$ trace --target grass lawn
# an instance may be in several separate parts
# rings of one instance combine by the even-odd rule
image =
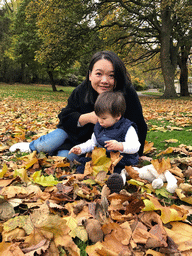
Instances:
[[[169,123],[169,122],[165,120],[161,121],[152,120],[148,121],[148,127],[147,140],[153,142],[154,142],[154,147],[156,148],[156,152],[157,154],[164,150],[168,147],[177,147],[182,144],[188,145],[192,145],[192,134],[191,136],[192,129],[192,125],[191,125],[187,127],[183,127],[180,129],[176,129],[176,128],[173,123],[171,127]],[[175,129],[171,130],[172,127],[175,127]]]
[[[28,100],[35,100],[54,101],[60,101],[62,102],[66,100],[74,89],[74,87],[69,87],[57,86],[57,92],[53,92],[52,87],[47,85],[37,85],[33,84],[31,85],[19,84],[15,84],[11,85],[3,83],[0,83],[0,100],[4,98],[10,97],[17,98],[22,98]]]

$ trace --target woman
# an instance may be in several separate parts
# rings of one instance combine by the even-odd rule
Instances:
[[[86,80],[73,91],[68,100],[68,103],[66,107],[62,109],[61,113],[58,115],[59,119],[59,123],[56,130],[35,140],[30,143],[22,142],[11,146],[10,151],[13,152],[18,149],[22,152],[29,152],[33,151],[42,152],[46,152],[50,155],[54,155],[66,157],[70,160],[78,159],[78,156],[74,154],[68,154],[70,149],[74,146],[88,140],[92,135],[94,126],[98,120],[94,110],[94,104],[97,98],[97,96],[103,92],[110,91],[121,91],[124,95],[126,102],[126,109],[124,117],[136,123],[138,130],[138,135],[141,146],[139,150],[139,155],[142,156],[147,130],[147,126],[144,119],[140,102],[136,92],[130,81],[129,75],[124,64],[116,54],[110,51],[101,51],[94,54],[90,62]]]

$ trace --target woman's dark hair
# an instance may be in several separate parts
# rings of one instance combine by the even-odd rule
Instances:
[[[122,116],[124,115],[126,108],[126,104],[125,99],[122,92],[118,92],[108,91],[109,92],[104,92],[99,95],[95,103],[94,108],[96,115],[99,116],[107,112],[108,113],[112,115],[113,117]]]
[[[129,73],[127,71],[125,66],[123,62],[118,56],[118,55],[113,52],[109,51],[99,51],[93,55],[89,65],[88,73],[87,74],[86,81],[88,84],[89,80],[89,75],[90,71],[92,71],[94,64],[98,61],[102,59],[105,59],[111,62],[114,68],[114,77],[116,82],[116,86],[114,89],[114,91],[124,91],[125,87],[131,85],[131,81]]]

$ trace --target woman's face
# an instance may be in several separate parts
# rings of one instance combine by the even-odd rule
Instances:
[[[105,59],[100,59],[102,60],[98,60],[94,65],[92,70],[89,75],[89,79],[94,90],[99,94],[103,93],[101,92],[112,91],[113,89],[115,84],[114,73],[114,68],[111,62]]]

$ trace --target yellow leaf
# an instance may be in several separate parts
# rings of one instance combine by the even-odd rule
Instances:
[[[4,174],[7,172],[8,168],[5,162],[2,169],[0,172],[0,178],[3,178]]]
[[[142,182],[137,180],[131,179],[127,181],[129,182],[128,183],[133,185],[141,187],[141,192],[147,191],[145,192],[150,193],[151,193],[152,189],[153,188],[150,188],[146,183],[146,185]]]
[[[173,148],[172,147],[168,147],[167,149],[163,151],[156,155],[157,157],[163,154],[165,155],[166,154],[171,154],[173,152]]]
[[[45,176],[42,175],[42,176],[39,177],[38,175],[35,179],[33,176],[33,182],[34,182],[43,186],[53,186],[58,184],[60,182],[56,180],[55,179],[53,175]]]
[[[73,238],[77,236],[79,239],[85,242],[88,240],[88,236],[86,231],[84,227],[83,226],[79,226],[77,220],[71,216],[67,217],[62,218],[64,219],[68,222],[66,223],[69,228],[70,228],[71,232],[69,233],[72,238],[73,236]]]
[[[93,172],[94,176],[95,176],[101,171],[109,172],[108,171],[111,164],[111,159],[106,156],[106,149],[102,148],[99,148],[95,147],[95,148],[92,152],[92,158],[91,165]]]
[[[187,216],[188,211],[181,207],[174,205],[167,207],[162,206],[157,199],[151,196],[148,196],[149,199],[144,199],[144,201],[145,207],[141,210],[144,211],[153,211],[160,210],[161,212],[161,218],[164,224],[168,223],[172,221],[179,221],[184,220],[188,217]]]
[[[27,175],[27,170],[23,168],[19,169],[18,169],[14,171],[14,177],[20,176],[19,177],[23,180],[21,181],[28,182],[29,180],[29,179]]]
[[[41,171],[38,171],[34,172],[32,176],[33,180],[37,179],[36,178],[41,176]]]
[[[9,232],[17,228],[17,227],[20,228],[24,229],[27,234],[29,234],[33,231],[34,227],[32,223],[31,224],[30,216],[17,216],[15,217],[10,219],[6,222],[3,224],[4,230],[4,231]]]
[[[38,159],[37,158],[33,158],[32,160],[25,165],[24,164],[25,169],[28,169],[36,163],[38,162]]]

